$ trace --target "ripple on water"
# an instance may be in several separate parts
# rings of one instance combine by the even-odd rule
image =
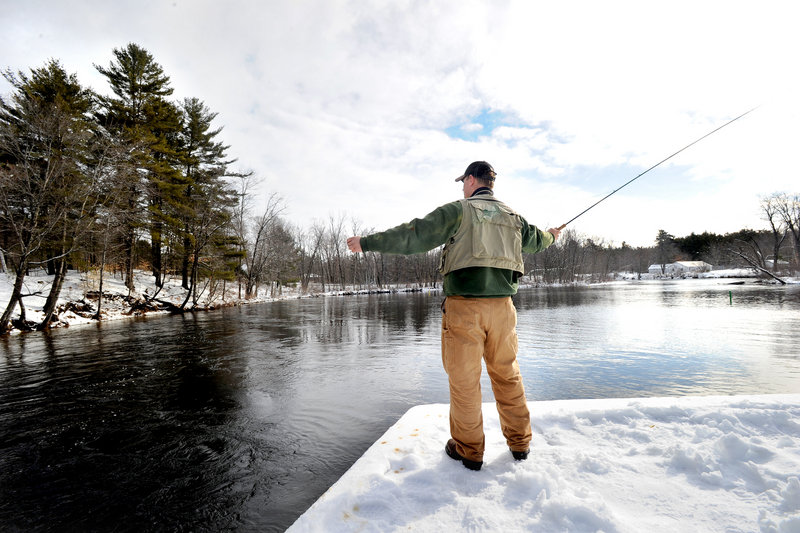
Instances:
[[[413,404],[447,402],[447,387],[439,349],[440,295],[384,295],[380,297],[288,301],[181,317],[168,317],[0,339],[0,523],[12,530],[112,530],[116,528],[187,531],[236,530],[283,531]],[[520,363],[529,399],[790,392],[800,389],[800,331],[794,326],[800,305],[797,296],[776,298],[777,291],[737,285],[733,308],[726,301],[728,287],[632,285],[522,291],[517,298]],[[487,382],[483,384],[487,402],[492,396]]]

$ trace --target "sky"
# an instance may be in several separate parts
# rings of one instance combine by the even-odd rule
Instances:
[[[759,210],[760,197],[776,192],[798,192],[794,155],[799,144],[800,70],[795,67],[800,43],[792,2],[686,1],[669,2],[399,1],[337,0],[237,1],[173,0],[111,1],[0,0],[0,68],[27,72],[54,57],[82,83],[105,95],[111,92],[94,65],[109,66],[114,50],[135,42],[149,51],[171,79],[175,100],[196,96],[218,115],[216,122],[237,171],[252,171],[258,182],[253,214],[263,210],[271,192],[282,197],[285,218],[299,229],[343,219],[350,233],[366,234],[404,223],[462,195],[455,180],[472,160],[488,160],[498,173],[495,193],[541,229],[564,223],[613,190],[691,142],[752,108],[758,109],[657,167],[571,223],[568,228],[606,244],[652,245],[660,228],[674,235],[767,228]],[[0,94],[9,95],[12,86],[0,79]]]

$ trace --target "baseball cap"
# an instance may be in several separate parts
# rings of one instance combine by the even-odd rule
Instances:
[[[468,176],[472,175],[476,178],[489,181],[495,181],[496,174],[492,166],[488,163],[484,161],[475,161],[468,166],[463,175],[459,176],[455,181],[462,181]]]

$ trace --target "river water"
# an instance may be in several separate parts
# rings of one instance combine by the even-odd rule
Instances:
[[[128,320],[0,339],[0,530],[23,531],[283,531],[412,405],[448,402],[446,377],[440,365],[440,292],[291,300],[189,315]],[[672,282],[637,282],[581,287],[525,289],[516,296],[521,365],[529,400],[683,395],[800,393],[800,286],[731,285],[725,281],[684,280]],[[492,401],[490,385],[484,380],[484,401]]]

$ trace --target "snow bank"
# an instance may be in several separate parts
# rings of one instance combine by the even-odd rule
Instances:
[[[157,293],[157,300],[180,306],[186,297],[187,291],[182,287],[180,278],[167,278],[162,289],[157,290],[152,274],[136,270],[134,278],[135,291],[130,294],[121,277],[106,274],[104,278],[102,316],[103,321],[157,313],[169,313],[166,310],[157,311],[142,309],[131,312],[132,298],[143,302]],[[97,292],[99,284],[98,274],[70,271],[65,279],[57,306],[59,321],[52,326],[59,327],[95,322],[92,317],[97,311],[97,298],[88,298],[86,293]],[[203,285],[198,304],[199,309],[209,309],[224,306],[270,301],[278,298],[271,297],[269,289],[261,289],[258,295],[248,300],[239,299],[238,283],[233,282],[219,283],[213,288]],[[37,324],[44,320],[43,309],[54,277],[41,271],[35,271],[25,277],[23,292],[26,311],[26,319],[30,322]],[[0,313],[5,309],[10,298],[15,278],[12,274],[0,273]],[[279,298],[299,297],[298,290],[285,286]],[[11,320],[19,318],[19,310],[16,306]],[[190,300],[188,307],[193,307]],[[18,329],[11,332],[18,333]]]
[[[134,276],[135,290],[130,294],[121,277],[108,274],[104,277],[102,312],[102,321],[114,320],[147,314],[170,313],[162,304],[166,302],[179,307],[186,298],[187,290],[182,287],[180,278],[167,278],[160,290],[155,287],[154,278],[149,272],[135,271]],[[201,282],[201,290],[196,309],[201,310],[230,306],[306,297],[327,296],[338,296],[384,292],[435,291],[440,289],[408,287],[391,287],[379,290],[373,289],[320,290],[316,287],[307,294],[302,294],[297,286],[282,286],[279,292],[263,287],[259,289],[258,294],[248,299],[240,298],[238,282],[217,283],[213,288]],[[98,292],[99,278],[96,272],[88,273],[69,271],[65,279],[57,306],[58,322],[51,324],[52,327],[67,327],[73,325],[93,323],[97,308],[97,298],[86,295]],[[38,325],[44,318],[43,309],[54,277],[41,271],[35,271],[25,277],[23,291],[27,322]],[[10,300],[15,279],[13,274],[0,273],[0,315]],[[156,295],[157,302],[150,306],[138,305],[132,310],[132,301],[142,304]],[[19,319],[19,309],[16,305],[11,320]],[[188,301],[187,310],[193,310],[192,302]],[[19,333],[18,329],[12,329],[11,334]]]
[[[534,428],[533,450],[527,462],[514,462],[504,443],[494,403],[483,405],[487,444],[483,470],[474,473],[446,456],[443,449],[448,436],[448,405],[427,405],[411,408],[288,530],[292,533],[310,532],[399,531],[563,531],[646,532],[705,531],[781,533],[800,532],[800,395],[701,397],[530,402]]]

